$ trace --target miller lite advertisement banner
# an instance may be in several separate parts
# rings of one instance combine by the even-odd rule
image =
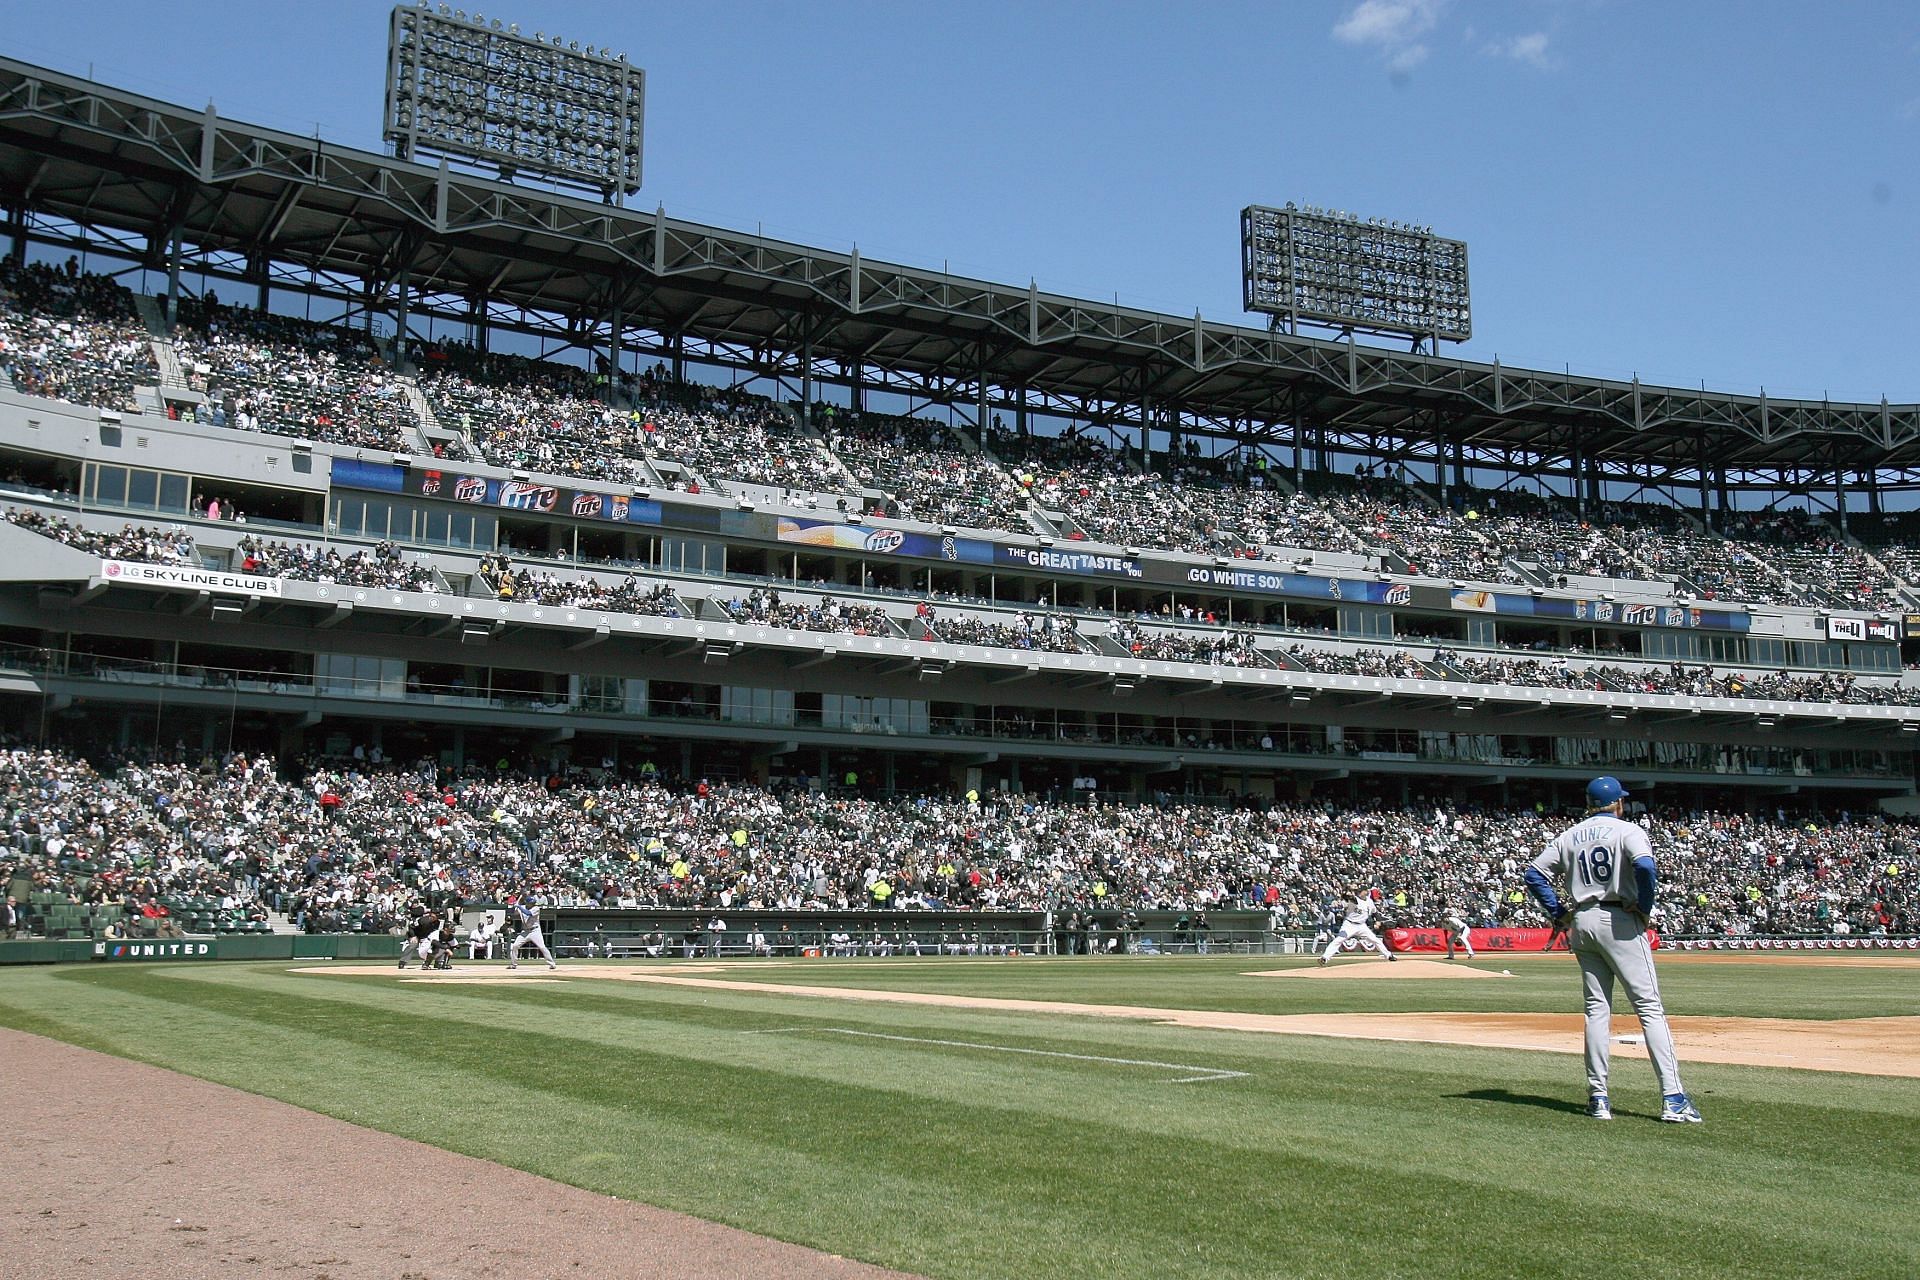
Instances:
[[[1474,928],[1470,935],[1475,953],[1528,952],[1544,952],[1552,933],[1551,928]],[[1426,928],[1394,928],[1386,931],[1384,938],[1390,950],[1397,953],[1446,953],[1447,933],[1442,927]],[[1656,930],[1649,930],[1647,936],[1652,946],[1657,949],[1663,945]],[[1554,939],[1553,951],[1564,951],[1569,948],[1563,935]]]
[[[899,556],[986,565],[996,563],[995,543],[978,538],[930,535],[888,527],[876,527],[824,520],[778,517],[775,536],[779,542],[872,555]]]
[[[1750,617],[1744,612],[1673,605],[1642,604],[1577,598],[1546,597],[1482,590],[1453,590],[1450,601],[1454,610],[1525,616],[1575,622],[1661,628],[1707,629],[1743,632],[1750,630]]]
[[[594,492],[540,482],[483,477],[437,468],[422,468],[335,458],[331,477],[336,486],[373,490],[531,514],[657,526],[666,522],[662,503],[625,494]],[[730,513],[691,507],[675,511],[673,524],[710,531],[720,529]]]

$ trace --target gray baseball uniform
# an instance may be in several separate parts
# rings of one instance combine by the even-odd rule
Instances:
[[[1324,965],[1332,959],[1348,939],[1356,938],[1390,960],[1395,959],[1383,941],[1368,924],[1375,908],[1368,894],[1360,893],[1347,899],[1342,923],[1322,954],[1320,962]]]
[[[1632,864],[1643,861],[1650,867],[1654,856],[1644,830],[1604,811],[1590,816],[1551,841],[1531,865],[1564,899],[1561,904],[1573,913],[1568,939],[1582,972],[1585,997],[1585,1057],[1590,1095],[1608,1093],[1611,999],[1615,977],[1622,982],[1639,1020],[1663,1095],[1683,1094],[1673,1041],[1660,997],[1646,925],[1637,909],[1640,897]],[[1538,883],[1528,878],[1538,897]]]

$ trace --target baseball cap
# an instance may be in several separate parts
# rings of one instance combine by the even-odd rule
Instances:
[[[1600,776],[1592,780],[1587,786],[1587,796],[1590,807],[1599,808],[1608,806],[1630,795],[1617,779],[1611,776]]]

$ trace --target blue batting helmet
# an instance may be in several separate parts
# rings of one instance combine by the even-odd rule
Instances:
[[[1589,806],[1593,808],[1604,808],[1629,795],[1621,783],[1613,776],[1601,776],[1592,780],[1587,786],[1587,795]]]

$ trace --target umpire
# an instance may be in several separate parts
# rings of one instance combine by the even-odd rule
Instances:
[[[1612,992],[1616,976],[1624,986],[1641,1026],[1664,1099],[1660,1121],[1697,1124],[1703,1119],[1682,1088],[1673,1041],[1659,993],[1647,930],[1657,886],[1654,857],[1645,831],[1622,818],[1627,793],[1617,779],[1603,775],[1588,783],[1588,816],[1550,842],[1524,874],[1528,890],[1568,938],[1581,970],[1585,995],[1585,1057],[1589,1094],[1588,1116],[1611,1120],[1608,1084]]]

